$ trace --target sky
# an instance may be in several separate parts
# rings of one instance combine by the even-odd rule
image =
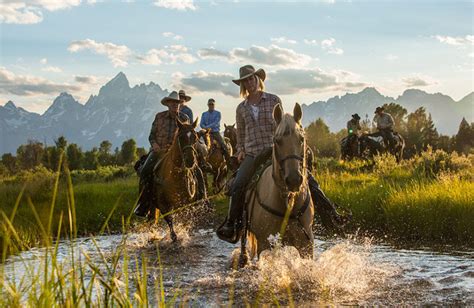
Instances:
[[[81,103],[85,103],[91,94],[97,94],[101,86],[121,71],[126,74],[132,86],[152,81],[169,90],[184,89],[194,99],[188,104],[197,114],[205,110],[208,97],[214,97],[226,123],[233,122],[235,108],[240,101],[239,88],[230,81],[237,77],[239,67],[248,63],[265,70],[267,90],[280,96],[287,111],[295,102],[308,103],[351,92],[357,92],[368,86],[374,87],[384,95],[398,97],[406,88],[418,88],[430,93],[441,92],[458,101],[474,90],[474,5],[472,1],[343,1],[335,0],[313,1],[244,1],[142,0],[138,1],[50,0],[3,0],[0,4],[0,106],[10,100],[29,111],[43,113],[61,91],[70,93]]]

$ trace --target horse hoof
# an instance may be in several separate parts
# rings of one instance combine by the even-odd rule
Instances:
[[[177,242],[178,239],[176,234],[174,233],[172,233],[171,236],[172,242],[175,242],[173,243]]]

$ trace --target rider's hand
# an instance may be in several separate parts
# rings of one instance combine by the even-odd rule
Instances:
[[[158,152],[159,151],[159,147],[158,144],[154,143],[153,143],[152,147],[154,152]]]
[[[239,152],[237,158],[240,163],[245,157],[245,153],[243,150]]]

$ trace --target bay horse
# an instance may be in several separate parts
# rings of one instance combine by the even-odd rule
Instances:
[[[209,165],[211,169],[210,171],[213,177],[213,187],[215,191],[221,190],[225,184],[226,176],[227,178],[228,168],[227,163],[220,145],[217,141],[212,138],[209,138],[210,145],[208,146],[209,150],[206,160]],[[227,147],[227,151],[229,154],[229,156],[232,156],[233,150],[228,138],[225,138],[225,142]]]
[[[350,160],[356,157],[360,157],[359,148],[359,137],[356,135],[350,135],[345,137],[340,141],[341,153],[341,158],[344,160]]]
[[[272,163],[264,170],[254,188],[247,192],[246,204],[244,218],[244,232],[241,238],[241,251],[239,263],[242,267],[248,260],[250,255],[251,260],[265,250],[271,248],[269,237],[278,234],[281,238],[282,244],[294,246],[303,257],[312,257],[314,240],[312,230],[314,215],[314,210],[307,179],[306,157],[307,153],[304,129],[301,123],[302,115],[301,107],[297,102],[294,108],[293,115],[283,114],[281,103],[275,106],[273,112],[273,118],[276,126],[273,145]]]
[[[164,217],[169,227],[171,239],[176,242],[177,236],[173,227],[172,211],[180,207],[195,201],[199,198],[197,179],[195,173],[197,166],[197,157],[195,145],[198,138],[195,129],[197,125],[197,119],[191,124],[184,122],[184,123],[177,119],[177,128],[172,144],[161,160],[155,167],[154,172],[156,200],[156,207]]]
[[[232,147],[233,153],[236,153],[237,137],[237,131],[235,127],[235,123],[232,125],[228,125],[224,124],[225,129],[224,132],[224,137],[229,139],[230,143]]]

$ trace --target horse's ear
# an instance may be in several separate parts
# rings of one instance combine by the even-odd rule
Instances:
[[[198,120],[198,116],[194,122],[193,122],[192,127],[194,130],[197,126]]]
[[[301,106],[297,103],[295,103],[295,108],[294,106],[293,114],[294,120],[298,123],[300,123],[302,118],[302,111]]]
[[[232,128],[235,128],[236,123],[235,122],[232,126],[231,124]]]
[[[227,126],[224,122],[224,126],[226,130],[227,128]]]
[[[273,117],[274,121],[278,124],[281,122],[283,114],[283,111],[280,103],[279,103],[274,107],[273,112]]]

